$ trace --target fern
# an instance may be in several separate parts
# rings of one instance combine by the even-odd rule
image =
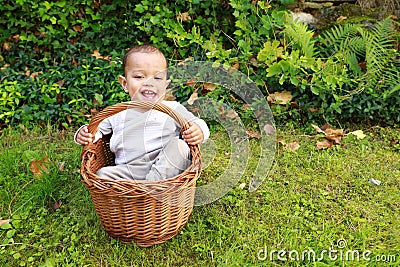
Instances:
[[[378,90],[381,88],[397,88],[399,81],[399,66],[395,59],[399,52],[394,49],[395,44],[393,36],[394,32],[394,28],[391,19],[388,18],[379,22],[371,29],[367,29],[358,24],[337,25],[325,33],[321,34],[321,41],[326,47],[331,48],[331,54],[326,54],[327,59],[333,57],[342,61],[337,64],[345,64],[351,72],[353,77],[359,80],[357,88],[350,92],[349,95],[359,93],[368,88],[370,90]],[[364,72],[359,66],[359,63],[366,61],[366,68]]]
[[[315,55],[315,41],[313,38],[313,31],[309,30],[306,24],[302,23],[297,23],[289,20],[283,32],[290,41],[290,43],[294,49],[299,49],[301,52],[301,54],[308,58],[313,58]]]

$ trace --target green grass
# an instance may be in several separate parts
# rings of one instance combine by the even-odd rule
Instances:
[[[350,135],[343,139],[343,146],[317,151],[315,143],[322,138],[309,129],[287,129],[277,133],[278,137],[286,142],[298,142],[301,147],[293,152],[279,143],[272,169],[259,189],[252,193],[240,188],[239,184],[248,182],[257,163],[258,140],[250,139],[251,157],[248,167],[235,189],[220,199],[207,205],[195,207],[188,223],[174,238],[162,244],[147,248],[123,244],[108,237],[97,218],[89,193],[80,180],[79,169],[81,148],[72,142],[72,132],[58,132],[49,128],[28,130],[22,129],[5,129],[0,137],[1,154],[0,161],[0,217],[13,221],[0,227],[0,266],[283,266],[398,266],[400,262],[400,128],[363,128],[366,138],[359,140]],[[212,136],[216,149],[209,154],[216,156],[211,160],[205,154],[203,159],[211,161],[199,180],[199,185],[212,181],[222,173],[229,157],[228,139],[223,132],[214,132]],[[30,163],[33,158],[41,159],[48,157],[48,173],[36,178],[30,170]],[[296,251],[300,256],[304,250],[316,252],[316,261],[295,261]],[[318,259],[322,252],[331,248],[337,250],[337,254],[325,255],[324,259]],[[346,261],[345,252],[360,252],[360,260],[348,256]],[[369,261],[362,259],[362,252],[369,252]],[[371,178],[381,181],[380,186],[370,183]],[[386,262],[376,262],[377,256],[386,257]],[[54,202],[62,200],[62,205],[54,210]]]

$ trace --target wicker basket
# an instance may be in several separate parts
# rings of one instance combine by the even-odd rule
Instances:
[[[82,180],[92,197],[96,211],[106,232],[113,238],[119,239],[124,243],[131,243],[135,241],[139,246],[146,247],[161,243],[175,236],[178,232],[187,222],[193,208],[196,183],[201,171],[201,158],[198,146],[190,146],[192,161],[191,165],[180,175],[164,180],[152,182],[143,180],[116,180],[99,177],[96,173],[101,167],[114,165],[114,156],[109,149],[109,137],[105,136],[94,144],[90,143],[84,147],[81,155],[82,161],[81,170]],[[166,105],[137,101],[131,101],[118,104],[107,108],[97,114],[91,121],[88,127],[90,133],[94,134],[100,122],[104,119],[128,108],[141,108],[154,109],[164,112],[173,118],[182,126],[182,130],[187,129],[188,124],[182,117]]]

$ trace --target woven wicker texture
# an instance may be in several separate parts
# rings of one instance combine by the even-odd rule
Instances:
[[[178,232],[187,222],[193,208],[196,183],[201,171],[201,158],[198,146],[190,146],[192,161],[191,165],[180,175],[164,180],[151,182],[143,180],[116,180],[99,177],[96,173],[101,167],[114,165],[114,156],[109,147],[109,136],[105,136],[94,144],[90,143],[84,147],[81,156],[82,160],[81,171],[82,180],[92,197],[96,211],[105,230],[111,237],[118,239],[125,243],[131,243],[135,241],[139,246],[146,247],[161,243],[175,236]],[[189,125],[180,115],[164,104],[138,101],[132,101],[117,104],[107,108],[97,114],[91,121],[88,127],[90,133],[94,134],[97,130],[99,123],[106,118],[129,108],[142,108],[159,110],[174,118],[182,127],[183,132]]]

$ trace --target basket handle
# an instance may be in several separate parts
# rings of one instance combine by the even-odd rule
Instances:
[[[177,121],[182,128],[182,132],[183,131],[189,128],[188,122],[178,113],[166,105],[161,103],[156,103],[148,101],[131,101],[127,102],[122,102],[106,108],[101,111],[92,118],[88,127],[89,132],[93,135],[96,133],[99,125],[103,120],[124,110],[131,108],[139,108],[154,109],[165,113]]]

